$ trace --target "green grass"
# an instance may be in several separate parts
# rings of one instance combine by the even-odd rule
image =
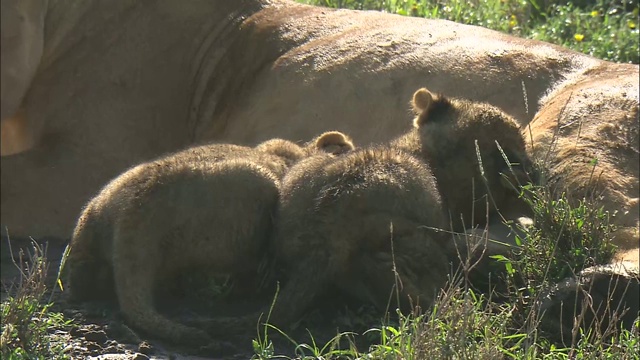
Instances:
[[[521,239],[510,255],[497,258],[506,268],[508,292],[505,301],[496,302],[467,288],[460,277],[443,291],[433,307],[424,313],[418,311],[407,315],[398,313],[397,320],[391,323],[387,319],[360,335],[342,331],[326,343],[300,343],[267,323],[261,328],[253,345],[255,353],[253,358],[262,360],[287,358],[302,359],[551,359],[638,359],[640,352],[640,338],[637,331],[640,327],[640,318],[636,319],[635,331],[609,327],[604,332],[575,324],[571,332],[577,334],[570,343],[563,346],[554,331],[559,319],[545,318],[538,313],[538,300],[549,286],[587,267],[606,263],[611,260],[614,249],[611,243],[613,228],[609,222],[609,214],[595,203],[584,199],[570,202],[564,194],[553,197],[545,186],[523,185],[522,192],[534,211],[535,225],[523,229],[527,242]],[[282,356],[269,339],[270,330],[283,335],[290,341],[296,355],[292,357]],[[359,350],[355,344],[358,336],[372,336],[376,337],[374,345]],[[582,314],[574,314],[578,319]]]
[[[609,215],[596,202],[585,199],[568,199],[565,194],[554,195],[544,186],[523,185],[520,193],[527,199],[534,213],[535,225],[522,229],[527,236],[511,252],[496,261],[506,269],[508,289],[507,301],[496,302],[471,290],[459,278],[443,290],[433,307],[409,314],[393,312],[380,321],[380,325],[358,334],[351,332],[337,332],[333,338],[321,343],[309,332],[310,341],[300,342],[268,324],[258,326],[258,334],[252,345],[255,359],[263,360],[288,358],[279,352],[294,353],[294,359],[534,359],[637,359],[640,352],[640,338],[636,330],[640,327],[640,319],[636,319],[635,332],[610,327],[604,333],[581,328],[578,323],[572,332],[578,334],[567,345],[561,345],[544,328],[544,319],[537,314],[536,298],[543,294],[545,287],[585,267],[609,262],[614,249],[610,243],[613,228],[609,223]],[[23,275],[1,307],[2,317],[2,329],[0,344],[3,359],[61,359],[70,358],[64,351],[65,342],[53,335],[53,331],[71,325],[61,314],[50,311],[51,304],[45,297],[45,276],[48,265],[42,249],[36,243],[26,262],[22,257],[16,263]],[[276,348],[270,337],[274,332],[284,336],[292,344],[285,349]],[[369,345],[362,348],[362,336]]]
[[[637,333],[626,330],[619,331],[608,338],[587,333],[571,346],[559,346],[541,336],[537,329],[538,321],[533,318],[520,329],[514,329],[514,314],[518,311],[517,306],[507,303],[496,306],[472,291],[457,287],[451,287],[442,294],[430,313],[405,315],[399,314],[399,321],[394,326],[384,323],[379,327],[372,328],[362,335],[377,334],[378,342],[366,349],[356,349],[355,338],[360,335],[342,331],[326,343],[318,344],[313,340],[309,343],[299,343],[271,325],[264,325],[253,344],[256,360],[282,359],[416,359],[577,359],[637,359],[640,352],[640,341]],[[279,355],[269,337],[269,331],[275,331],[285,336],[291,342],[295,357]],[[340,346],[346,338],[348,346]],[[640,320],[636,320],[636,328],[640,327]]]
[[[396,313],[395,321],[391,322],[389,313],[380,323],[362,334],[340,332],[326,343],[300,343],[268,323],[268,317],[253,344],[255,354],[253,358],[263,360],[281,358],[310,359],[540,359],[640,359],[640,318],[636,318],[632,331],[611,326],[602,329],[581,323],[588,308],[585,303],[580,307],[572,308],[573,318],[578,319],[568,331],[571,335],[568,342],[560,331],[558,314],[542,316],[540,306],[550,287],[588,267],[609,263],[615,251],[612,241],[615,228],[610,222],[610,214],[603,209],[594,198],[572,199],[564,193],[554,194],[545,183],[535,186],[528,184],[515,186],[532,209],[534,225],[521,228],[523,238],[516,238],[516,246],[492,259],[495,265],[504,267],[502,282],[506,285],[500,301],[494,301],[490,294],[482,295],[473,291],[463,279],[470,269],[463,269],[453,281],[445,288],[432,308],[410,314]],[[295,357],[278,356],[278,350],[269,339],[270,330],[283,335],[290,341]],[[374,344],[363,349],[356,346],[358,336],[376,336]]]
[[[609,221],[609,213],[602,208],[583,199],[577,201],[577,206],[573,206],[564,193],[557,197],[552,196],[547,189],[541,187],[532,192],[529,185],[525,191],[530,191],[531,196],[527,199],[534,211],[534,222],[539,225],[524,230],[527,239],[526,246],[522,246],[519,252],[518,268],[522,277],[527,280],[528,288],[535,288],[546,282],[558,282],[585,268],[597,265],[607,264],[613,258],[615,247],[611,242],[615,228]]]
[[[0,304],[1,322],[2,327],[0,335],[0,351],[3,359],[71,359],[64,351],[66,340],[51,334],[54,330],[68,327],[71,323],[60,313],[51,311],[52,302],[45,299],[46,288],[45,283],[48,263],[41,246],[33,242],[33,250],[25,255],[21,251],[21,257],[13,262],[20,270],[20,280],[7,290],[9,297]]]
[[[606,60],[638,64],[640,60],[639,49],[639,26],[638,3],[627,0],[584,0],[580,2],[564,2],[557,0],[368,0],[297,0],[300,2],[323,6],[367,10],[376,10],[404,15],[451,20],[461,23],[481,26],[522,37],[545,41],[556,44]]]

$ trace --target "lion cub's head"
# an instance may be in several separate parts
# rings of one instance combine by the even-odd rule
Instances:
[[[486,206],[488,201],[490,211],[498,209],[502,212],[523,212],[525,208],[521,203],[515,190],[518,184],[525,184],[531,180],[532,163],[525,152],[525,141],[518,124],[513,118],[494,106],[484,103],[435,94],[422,87],[414,93],[411,104],[416,115],[414,125],[418,131],[423,155],[431,166],[455,222],[462,215],[467,227],[486,222]],[[473,223],[469,223],[473,214]]]

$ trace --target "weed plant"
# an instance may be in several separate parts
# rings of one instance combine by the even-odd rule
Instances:
[[[69,358],[64,352],[65,343],[60,339],[51,336],[52,331],[70,324],[70,320],[65,320],[62,314],[51,311],[51,299],[45,299],[47,288],[45,284],[47,271],[49,266],[42,246],[33,241],[32,250],[25,253],[21,250],[18,259],[13,259],[14,264],[20,271],[20,279],[5,290],[9,297],[0,304],[1,321],[0,350],[3,359],[65,359]]]

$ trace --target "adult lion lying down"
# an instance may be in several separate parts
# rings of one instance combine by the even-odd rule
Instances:
[[[2,136],[1,211],[2,224],[15,236],[68,238],[80,209],[107,180],[135,164],[195,143],[213,140],[249,145],[275,137],[299,141],[332,128],[350,134],[359,145],[389,140],[408,129],[409,99],[415,89],[427,85],[431,90],[494,104],[518,120],[533,143],[532,153],[547,157],[552,182],[580,191],[585,190],[594,172],[608,210],[618,210],[619,243],[626,250],[638,247],[638,65],[609,63],[550,44],[513,37],[486,29],[439,20],[416,19],[380,13],[324,9],[281,0],[212,1],[208,0],[147,2],[120,0],[116,2],[44,0],[2,1]],[[597,157],[595,172],[589,162]]]

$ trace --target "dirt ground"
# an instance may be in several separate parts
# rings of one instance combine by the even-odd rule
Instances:
[[[73,325],[60,329],[49,329],[52,335],[65,340],[67,344],[65,352],[75,358],[123,360],[128,359],[183,359],[188,360],[211,359],[249,359],[253,355],[252,340],[257,339],[258,329],[262,335],[265,329],[257,326],[243,334],[230,334],[218,344],[195,349],[172,344],[167,344],[145,336],[127,326],[115,305],[106,303],[72,304],[67,303],[63,294],[54,284],[66,241],[55,239],[45,239],[37,242],[46,245],[46,254],[49,264],[47,283],[48,292],[44,300],[51,298],[54,304],[50,310],[62,313],[66,319],[73,319]],[[323,345],[341,331],[354,331],[360,333],[379,324],[374,310],[353,303],[333,292],[317,302],[317,307],[306,316],[295,329],[287,331],[288,335],[299,343],[312,343],[307,328],[312,332],[315,343]],[[165,299],[158,305],[161,312],[179,321],[227,316],[233,316],[257,311],[270,303],[273,294],[266,291],[264,295],[243,299],[219,299],[205,304],[199,296],[173,296]],[[31,240],[12,238],[10,244],[3,235],[1,247],[1,261],[2,301],[6,298],[9,285],[19,280],[20,273],[12,261],[11,254],[17,259],[21,250],[31,249]],[[273,341],[276,354],[294,356],[295,345],[274,330],[268,332],[269,340]],[[359,348],[365,349],[371,344],[366,338],[360,337],[355,340]]]

